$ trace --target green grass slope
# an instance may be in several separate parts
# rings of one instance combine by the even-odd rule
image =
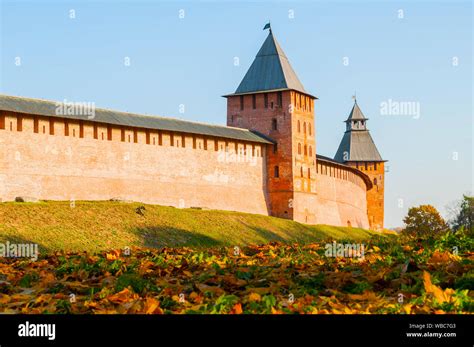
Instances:
[[[69,202],[56,202],[49,201],[36,203],[0,203],[0,242],[37,243],[42,251],[66,250],[77,251],[97,251],[135,246],[158,247],[171,247],[188,246],[192,247],[237,246],[268,243],[272,241],[308,243],[323,240],[349,240],[354,241],[367,239],[377,233],[363,229],[320,225],[310,226],[287,220],[265,216],[245,213],[211,210],[184,209],[146,204],[102,201],[77,201],[73,207]],[[137,213],[138,206],[144,206],[143,214]]]

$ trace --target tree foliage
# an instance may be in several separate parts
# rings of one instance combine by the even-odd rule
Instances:
[[[446,222],[439,213],[436,208],[431,205],[421,205],[419,206],[410,208],[407,215],[404,219],[406,226],[403,232],[407,235],[417,237],[423,239],[430,239],[435,238],[449,230],[448,224]]]
[[[474,197],[464,195],[462,200],[459,203],[456,209],[455,216],[450,222],[452,229],[456,231],[462,229],[462,228],[471,232],[474,232]]]

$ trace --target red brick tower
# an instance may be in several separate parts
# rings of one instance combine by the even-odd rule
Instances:
[[[363,114],[356,101],[346,122],[346,130],[340,144],[334,159],[340,162],[354,167],[368,175],[374,185],[367,193],[367,211],[370,228],[376,230],[382,229],[384,225],[384,166],[385,160],[383,160],[367,128],[367,123],[368,119]]]
[[[314,113],[314,103],[315,97],[306,92],[290,64],[285,54],[274,37],[271,30],[235,93],[225,96],[227,100],[227,125],[250,129],[265,135],[275,141],[273,148],[267,148],[266,158],[267,162],[267,188],[270,214],[278,217],[291,219],[307,223],[315,223],[315,217],[308,211],[307,207],[314,203],[311,199],[316,190],[315,174],[316,170],[316,151]]]

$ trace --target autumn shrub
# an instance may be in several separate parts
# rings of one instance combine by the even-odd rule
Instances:
[[[432,242],[449,231],[448,225],[436,209],[436,208],[430,205],[421,205],[419,206],[410,208],[407,215],[404,219],[405,227],[402,232],[402,234],[407,240],[427,241]]]
[[[473,233],[469,230],[462,227],[456,231],[448,231],[441,235],[435,241],[435,249],[443,250],[447,250],[451,252],[458,253],[465,253],[474,251],[474,240]]]

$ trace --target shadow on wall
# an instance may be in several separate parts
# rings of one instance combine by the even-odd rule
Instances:
[[[262,147],[263,152],[262,155],[262,161],[263,159],[262,168],[262,174],[263,180],[262,185],[262,189],[264,193],[264,197],[266,205],[267,213],[268,216],[272,215],[271,214],[271,203],[269,195],[268,186],[268,179],[269,179],[267,167],[267,154],[268,148],[269,147],[265,148]]]

